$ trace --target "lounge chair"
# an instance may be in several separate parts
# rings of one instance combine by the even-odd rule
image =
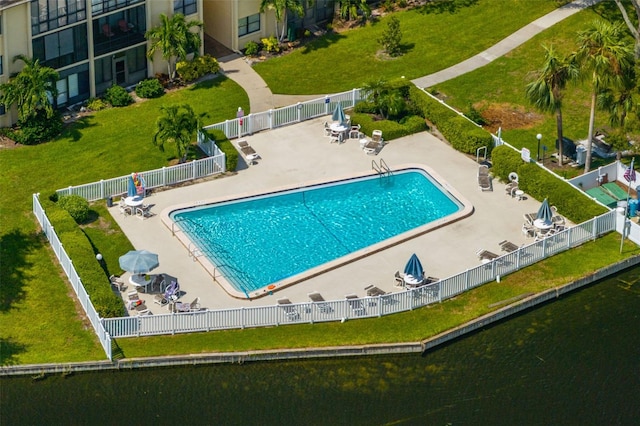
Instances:
[[[307,293],[309,298],[320,312],[324,313],[328,313],[332,311],[333,310],[329,304],[328,304],[320,293],[316,292],[311,292],[313,293]]]
[[[353,294],[349,294],[345,296],[345,297],[348,302],[349,305],[352,309],[356,315],[363,315],[365,312],[365,310],[361,300],[359,299],[357,295]]]
[[[476,253],[478,257],[483,263],[492,261],[492,260],[496,259],[500,256],[488,250],[481,249],[476,252]]]
[[[174,302],[178,299],[179,285],[176,281],[172,281],[166,288],[164,293],[154,297],[154,303],[158,304],[162,306],[169,304],[170,302]]]
[[[478,176],[478,185],[480,190],[485,191],[490,191],[492,190],[491,179],[489,176]]]
[[[386,292],[374,285],[370,285],[364,288],[366,292],[367,296],[373,296],[371,297],[379,296],[387,294]]]
[[[238,145],[248,165],[253,165],[256,160],[260,158],[259,154],[245,141],[238,141]]]
[[[478,171],[478,176],[489,176],[489,169],[487,165],[480,165]]]
[[[297,319],[299,318],[299,314],[296,308],[288,298],[282,298],[277,300],[278,305],[283,309],[288,319],[292,321]]]
[[[424,285],[426,285],[438,282],[440,279],[436,277],[428,276],[425,280]]]
[[[515,244],[507,240],[505,240],[498,243],[502,251],[509,253],[513,252],[518,250],[519,247]]]
[[[369,155],[376,154],[380,151],[384,144],[384,140],[382,136],[382,131],[378,130],[374,130],[372,134],[372,139],[364,145],[363,150]]]

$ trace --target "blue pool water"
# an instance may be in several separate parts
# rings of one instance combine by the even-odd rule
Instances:
[[[338,258],[450,215],[460,210],[463,206],[425,172],[415,169],[397,172],[389,177],[373,176],[336,182],[176,211],[171,214],[172,218],[237,290],[248,293]]]

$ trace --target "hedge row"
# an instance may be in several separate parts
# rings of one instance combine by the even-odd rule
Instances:
[[[93,246],[83,231],[68,213],[49,200],[41,200],[42,205],[66,252],[73,261],[73,265],[90,297],[93,304],[99,315],[104,318],[124,316],[125,312],[124,304],[121,298],[115,294],[107,277],[99,262],[96,260]]]
[[[225,153],[226,159],[226,171],[235,171],[237,167],[238,159],[238,152],[234,146],[222,131],[213,129],[214,130],[205,130],[205,132],[209,138],[214,141],[220,150]]]
[[[568,183],[561,180],[533,163],[525,163],[518,152],[505,145],[501,145],[495,148],[492,153],[492,166],[491,171],[492,175],[508,182],[508,177],[511,172],[517,173],[519,180],[519,187],[528,194],[539,200],[546,198],[551,205],[555,205],[562,214],[574,223],[580,223],[607,212],[606,208],[594,202],[587,196],[580,196],[581,192]]]
[[[428,129],[424,118],[419,116],[410,116],[401,123],[389,120],[374,121],[370,115],[356,112],[351,112],[351,120],[354,125],[360,124],[361,128],[360,131],[368,135],[372,134],[373,130],[381,130],[385,141],[388,141],[412,134],[424,131]]]
[[[436,126],[445,139],[457,150],[464,153],[476,155],[478,149],[486,146],[488,155],[493,147],[493,141],[490,133],[479,127],[450,109],[440,102],[435,100],[430,97],[417,87],[413,86],[410,89],[410,97],[415,106],[420,110],[423,116]]]

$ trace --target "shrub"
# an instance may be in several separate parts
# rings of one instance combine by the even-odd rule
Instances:
[[[303,35],[305,38],[309,38],[311,35],[311,34],[310,30],[306,29],[303,34]]]
[[[24,145],[33,145],[52,140],[62,132],[63,126],[62,119],[59,113],[55,112],[53,117],[47,118],[46,113],[39,109],[35,116],[31,116],[27,120],[18,122],[19,129],[10,133],[13,140]]]
[[[136,86],[135,92],[138,97],[143,98],[156,98],[162,96],[164,93],[164,89],[162,85],[157,78],[152,78],[140,81]]]
[[[190,82],[195,80],[209,73],[215,73],[219,71],[219,64],[216,59],[207,54],[203,56],[199,56],[190,61],[181,61],[177,63],[176,68],[177,73],[183,81]]]
[[[91,111],[99,111],[104,109],[108,107],[107,103],[106,102],[99,98],[92,98],[87,101],[87,109]]]
[[[280,51],[280,44],[276,37],[272,36],[270,37],[261,39],[262,45],[263,43],[264,49],[268,52],[272,52],[276,53]]]
[[[82,197],[78,195],[73,194],[71,195],[65,195],[60,197],[58,201],[58,205],[63,209],[68,212],[71,217],[78,223],[83,223],[88,219],[89,215],[89,205],[87,200]]]
[[[134,102],[132,97],[123,87],[116,85],[112,85],[106,92],[104,96],[105,100],[114,107],[123,107],[129,105]]]
[[[401,123],[389,120],[384,120],[374,121],[370,115],[366,114],[358,113],[354,111],[351,115],[352,124],[361,124],[361,132],[368,135],[372,134],[373,130],[382,130],[384,141],[389,141],[407,135],[427,130],[428,128],[424,119],[419,116],[407,117],[403,119]]]
[[[383,31],[382,36],[377,40],[382,46],[385,51],[392,57],[401,55],[401,47],[402,33],[400,27],[400,22],[395,16],[391,16],[388,22],[387,28]]]
[[[249,56],[253,56],[257,55],[260,50],[260,48],[259,44],[254,41],[249,41],[245,46],[245,55]]]

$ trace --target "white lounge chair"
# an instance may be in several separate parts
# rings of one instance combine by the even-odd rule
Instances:
[[[372,134],[372,138],[369,142],[364,145],[363,150],[369,155],[376,154],[380,151],[384,144],[384,140],[382,136],[382,131],[378,130],[374,130]]]
[[[328,313],[332,311],[333,310],[329,304],[328,304],[320,293],[316,292],[311,292],[313,293],[307,293],[309,298],[320,312],[324,313]]]
[[[277,300],[278,305],[282,308],[286,315],[289,320],[293,321],[299,318],[299,314],[296,308],[288,298],[282,298]]]
[[[345,297],[348,302],[349,305],[352,309],[356,315],[364,315],[365,313],[365,309],[361,301],[356,294],[349,294],[345,296]]]

